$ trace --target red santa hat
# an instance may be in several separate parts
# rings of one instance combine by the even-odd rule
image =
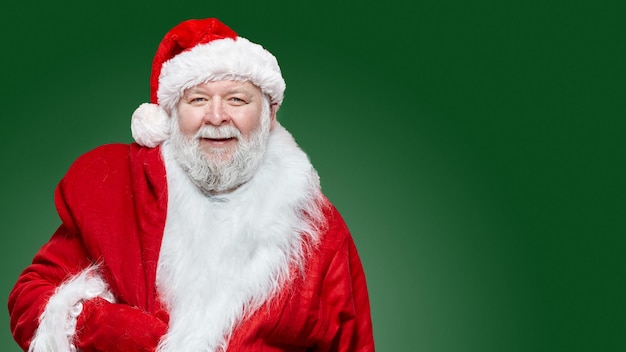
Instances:
[[[281,104],[284,96],[285,83],[275,57],[261,46],[239,36],[231,29],[215,18],[195,19],[182,22],[173,28],[165,35],[158,48],[153,61],[150,82],[150,103],[145,103],[139,106],[132,116],[131,127],[132,135],[136,142],[144,146],[153,147],[167,139],[169,135],[169,117],[185,90],[198,84],[210,81],[225,80],[249,81],[259,87],[269,98],[272,104]]]

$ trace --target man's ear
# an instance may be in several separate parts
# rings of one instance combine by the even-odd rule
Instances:
[[[270,119],[271,123],[270,126],[270,130],[272,130],[273,129],[275,125],[277,120],[276,117],[279,106],[277,103],[271,103],[270,106]]]

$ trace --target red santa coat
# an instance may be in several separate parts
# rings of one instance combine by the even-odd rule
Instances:
[[[166,310],[155,283],[167,211],[168,194],[166,172],[160,148],[144,148],[134,144],[128,145],[117,144],[100,147],[79,158],[61,181],[55,193],[55,202],[62,224],[36,255],[31,265],[23,271],[9,297],[12,335],[23,349],[27,350],[34,335],[47,327],[39,326],[59,289],[72,278],[95,264],[116,301],[140,308],[150,313],[163,316]],[[327,225],[319,236],[319,243],[306,253],[302,272],[291,276],[289,281],[282,284],[281,290],[250,315],[237,322],[228,339],[228,351],[374,351],[369,302],[363,269],[348,228],[335,208],[328,203],[323,209]]]

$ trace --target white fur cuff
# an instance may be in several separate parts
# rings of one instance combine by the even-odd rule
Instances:
[[[108,289],[106,282],[101,278],[97,271],[97,267],[90,267],[61,284],[50,298],[39,320],[39,326],[29,348],[29,352],[46,352],[55,351],[60,352],[77,351],[72,342],[76,327],[77,319],[82,310],[82,302],[99,296],[113,303],[114,297]]]

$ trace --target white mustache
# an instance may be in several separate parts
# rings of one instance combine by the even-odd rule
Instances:
[[[204,126],[196,132],[194,138],[197,139],[203,138],[218,139],[236,138],[238,139],[241,135],[240,131],[236,128],[232,126],[215,127],[213,126]]]

